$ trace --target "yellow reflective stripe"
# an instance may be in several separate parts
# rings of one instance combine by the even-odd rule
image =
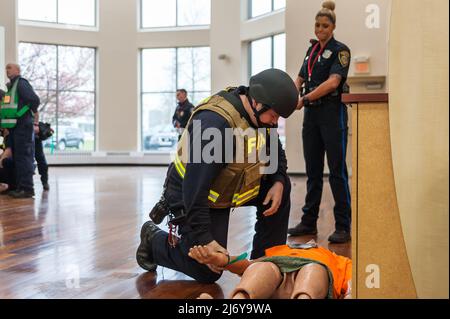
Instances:
[[[234,194],[232,203],[237,203],[237,204],[241,203],[246,200],[245,197],[250,196],[248,195],[253,196],[259,192],[260,187],[259,185],[254,188],[242,194]]]
[[[220,195],[216,192],[212,190],[210,190],[210,194],[216,196],[214,197],[219,197]]]
[[[183,178],[184,178],[185,172],[185,170],[177,155],[174,162],[175,166],[176,169],[179,175]]]
[[[244,197],[250,193],[255,192],[253,191],[259,190],[260,186],[256,186],[255,188],[248,191],[242,194],[238,194],[238,198],[240,199],[240,198]]]
[[[175,160],[177,164],[178,163],[179,166],[181,171],[183,172],[183,177],[186,171],[184,166],[177,153]]]
[[[176,162],[175,163],[175,167],[177,171],[181,178],[184,178],[184,175],[180,170]]]
[[[210,190],[210,196],[209,194],[208,199],[215,203],[218,199],[220,195],[216,192],[215,192],[212,190]]]
[[[253,193],[249,194],[246,198],[242,198],[242,199],[236,202],[237,207],[238,206],[244,203],[245,202],[246,202],[257,196],[259,192],[259,189],[255,189]]]

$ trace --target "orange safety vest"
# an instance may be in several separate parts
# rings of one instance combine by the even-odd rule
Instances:
[[[286,257],[297,257],[316,261],[326,265],[331,272],[333,277],[333,294],[334,298],[338,298],[344,295],[349,290],[349,282],[352,277],[352,263],[351,259],[338,255],[322,247],[307,249],[296,249],[290,248],[287,244],[270,248],[266,250],[266,257],[273,257],[281,256]]]

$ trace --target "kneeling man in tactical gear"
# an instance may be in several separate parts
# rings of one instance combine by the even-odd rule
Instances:
[[[251,259],[262,257],[268,248],[286,243],[287,231],[290,209],[290,197],[291,185],[288,177],[286,156],[276,132],[279,117],[288,118],[295,111],[298,100],[298,92],[294,83],[287,73],[276,69],[268,69],[252,77],[249,86],[228,88],[204,100],[196,107],[180,140],[174,161],[169,167],[161,199],[150,213],[151,221],[146,222],[141,229],[141,242],[136,252],[137,263],[146,271],[155,271],[158,265],[179,271],[202,283],[213,283],[220,278],[223,269],[210,265],[203,265],[188,256],[190,249],[197,245],[206,245],[213,251],[221,252],[228,256],[227,243],[230,209],[243,206],[255,206],[257,217]],[[157,226],[168,216],[170,233],[162,230]]]

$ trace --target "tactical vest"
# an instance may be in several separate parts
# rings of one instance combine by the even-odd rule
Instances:
[[[17,90],[18,85],[20,78],[17,78],[13,85],[8,91],[3,98],[0,105],[0,128],[5,128],[10,129],[15,127],[17,123],[17,120],[29,111],[29,106],[23,106],[19,111],[18,108],[19,98]]]
[[[212,111],[222,116],[228,123],[232,129],[241,129],[239,130],[234,130],[235,146],[235,150],[233,156],[233,162],[228,164],[219,174],[212,184],[208,198],[210,208],[222,208],[239,207],[258,196],[259,192],[262,175],[260,170],[264,164],[260,162],[257,154],[259,149],[266,146],[266,142],[264,136],[259,136],[257,130],[251,127],[245,118],[243,118],[233,105],[221,96],[216,95],[207,99],[195,109],[188,123],[188,127],[190,126],[196,113],[206,110]],[[188,153],[189,141],[189,131],[185,130],[179,142],[174,165],[180,177],[184,178],[186,171],[186,164],[190,158]],[[236,155],[241,150],[245,156],[244,161],[239,160]],[[256,150],[256,160],[249,161],[249,154],[253,154]]]

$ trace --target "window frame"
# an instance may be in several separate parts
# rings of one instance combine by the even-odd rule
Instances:
[[[42,42],[18,41],[18,48],[21,43],[26,44],[51,46],[56,47],[56,56],[55,60],[56,65],[55,69],[56,73],[55,85],[55,89],[49,89],[48,91],[56,92],[55,109],[55,115],[56,127],[54,128],[55,132],[55,137],[58,141],[59,127],[58,121],[59,109],[59,98],[60,92],[77,93],[86,93],[93,94],[94,106],[94,112],[93,116],[94,122],[94,142],[93,149],[87,152],[96,152],[97,150],[97,126],[98,90],[98,86],[97,82],[98,78],[97,70],[98,64],[98,48],[94,47],[79,45],[72,45],[58,44]],[[94,91],[80,90],[59,90],[59,47],[85,48],[94,50],[94,64],[93,68],[94,74]],[[62,151],[55,149],[54,154],[65,154],[69,153],[74,154],[86,152],[84,150],[66,152],[68,151]],[[43,91],[43,89],[35,89],[38,91]],[[20,62],[20,56],[19,58],[19,64]]]
[[[178,72],[179,68],[178,49],[210,48],[210,59],[211,57],[211,46],[198,45],[196,46],[190,46],[168,47],[144,47],[139,49],[140,53],[139,60],[140,68],[139,66],[140,90],[139,96],[140,100],[140,150],[145,153],[161,153],[158,151],[154,151],[146,150],[144,144],[145,143],[143,119],[144,107],[144,94],[167,94],[171,93],[176,94],[176,90],[182,89],[178,87]],[[146,50],[156,50],[159,49],[170,49],[175,50],[175,91],[144,91],[143,74],[143,52]],[[209,91],[198,91],[188,92],[191,96],[193,92],[197,93],[207,93],[211,94],[211,86]]]
[[[271,53],[271,68],[275,68],[275,37],[282,35],[286,35],[286,32],[280,32],[282,33],[278,33],[266,36],[253,39],[252,40],[248,42],[248,78],[250,79],[252,76],[252,62],[253,58],[252,53],[252,43],[256,41],[265,39],[270,38],[271,46],[270,55]],[[286,142],[287,138],[286,131],[286,125],[284,129],[285,131],[285,135],[279,135],[284,149],[286,148]],[[284,139],[282,138],[280,137],[284,137]]]
[[[54,22],[30,19],[23,19],[19,17],[19,12],[17,12],[17,19],[21,25],[39,26],[59,28],[64,28],[78,30],[98,31],[99,21],[99,0],[94,0],[94,25],[72,24],[59,22],[59,0],[55,0],[56,2],[56,21]],[[30,41],[26,43],[31,43]],[[39,43],[33,42],[37,44]],[[18,4],[19,7],[19,1]]]
[[[178,4],[179,0],[175,0],[175,8],[176,6],[175,13],[175,18],[176,24],[171,26],[164,26],[144,27],[143,24],[144,19],[143,14],[143,0],[139,0],[139,19],[140,17],[139,25],[139,29],[143,31],[151,31],[165,29],[184,29],[195,28],[193,29],[209,28],[211,24],[211,11],[210,14],[210,23],[208,24],[183,25],[178,25],[179,11],[179,6]],[[209,0],[211,4],[213,0]]]
[[[253,15],[252,9],[253,5],[253,1],[258,1],[256,0],[248,0],[248,18],[249,20],[265,16],[270,14],[274,12],[278,12],[284,10],[285,10],[286,6],[278,9],[275,9],[275,0],[271,0],[271,10],[268,12],[267,12],[254,16]]]
[[[248,42],[248,74],[249,78],[251,77],[253,72],[252,67],[253,56],[252,55],[252,43],[256,41],[265,39],[270,38],[271,42],[271,48],[270,52],[271,56],[271,68],[275,68],[275,37],[280,35],[287,34],[284,32],[283,32],[271,35],[253,39],[252,40]]]

